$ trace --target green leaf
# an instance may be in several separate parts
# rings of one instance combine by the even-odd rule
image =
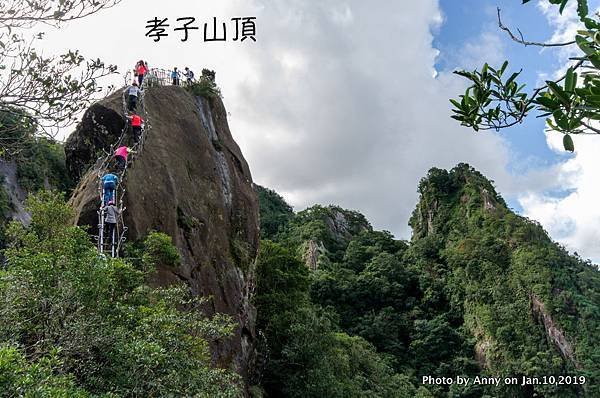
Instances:
[[[573,72],[573,68],[569,67],[566,74],[564,86],[565,91],[569,92],[573,92],[574,88],[575,88],[576,84],[577,75]]]
[[[562,3],[560,5],[559,12],[561,15],[563,11],[569,0],[562,0]]]
[[[559,109],[557,109],[553,112],[553,116],[556,123],[560,130],[568,130],[569,128],[569,124],[567,116]]]
[[[555,101],[548,97],[542,96],[539,97],[534,100],[537,104],[541,105],[550,110],[552,110],[556,109],[559,105],[559,103]]]
[[[553,81],[546,81],[546,83],[548,87],[563,104],[568,105],[570,104],[569,98],[568,96],[563,90],[560,86]]]
[[[506,82],[505,85],[506,86],[508,87],[519,75],[522,72],[520,71],[512,74]]]
[[[462,109],[462,108],[461,104],[457,101],[453,99],[448,100],[458,109]]]
[[[593,19],[586,17],[581,20],[584,22],[586,28],[589,29],[600,29],[600,23],[597,22]]]
[[[597,68],[600,68],[600,54],[596,53],[595,54],[588,56],[588,58],[593,65]]]
[[[565,134],[563,138],[563,145],[565,150],[570,152],[574,152],[574,144],[572,139],[570,135],[569,134]]]
[[[464,70],[456,70],[458,71],[454,71],[453,73],[466,78],[471,79],[472,79],[472,73]]]
[[[504,62],[501,67],[498,74],[501,76],[504,72],[506,69],[508,65],[508,61],[504,61]]]
[[[581,20],[585,19],[589,12],[587,0],[578,0],[577,13]]]
[[[586,30],[579,30],[576,32],[580,35],[586,36],[591,38],[592,37],[593,37],[595,32],[590,31]]]
[[[588,42],[583,36],[577,35],[576,38],[576,42],[577,44],[584,53],[589,56],[595,53],[596,51],[590,46]]]

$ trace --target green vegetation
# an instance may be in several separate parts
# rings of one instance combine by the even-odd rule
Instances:
[[[67,173],[64,149],[62,145],[49,138],[35,136],[37,126],[25,111],[12,108],[4,110],[0,110],[0,143],[2,147],[0,151],[0,161],[7,162],[9,167],[13,167],[12,161],[16,165],[17,183],[26,193],[36,192],[41,189],[52,188],[67,192],[71,190],[73,185]],[[4,230],[9,220],[10,212],[15,205],[11,201],[5,186],[5,177],[1,175],[0,184],[0,249],[4,248],[5,242]]]
[[[266,239],[273,239],[278,232],[291,220],[294,214],[291,206],[289,206],[281,196],[273,190],[258,185],[256,186],[259,198],[260,212],[260,218],[261,238]]]
[[[0,111],[0,143],[4,143],[0,154],[0,159],[7,161],[14,161],[17,165],[17,176],[19,185],[28,192],[35,192],[40,189],[50,187],[66,192],[72,188],[72,183],[69,178],[66,168],[64,150],[63,146],[52,139],[43,137],[35,137],[38,126],[25,111],[14,108]]]
[[[597,381],[600,376],[600,274],[595,266],[569,254],[550,240],[540,225],[511,213],[488,179],[467,165],[461,164],[449,171],[433,168],[419,186],[420,200],[410,220],[414,236],[410,243],[396,240],[387,232],[374,231],[362,215],[335,207],[316,206],[294,215],[280,224],[272,238],[279,243],[264,242],[261,248],[257,286],[258,327],[265,333],[270,356],[265,372],[264,386],[269,396],[320,396],[352,394],[367,396],[504,397],[595,397],[600,395]],[[554,375],[586,376],[586,385],[488,386],[484,385],[452,386],[421,385],[421,378],[428,375],[441,377],[510,376],[514,377]],[[356,367],[349,374],[335,367],[350,355],[348,351],[361,353],[360,367],[379,367],[376,373],[362,372],[362,384],[355,384]],[[302,261],[307,242],[312,240],[321,247],[317,269],[311,272]],[[322,365],[335,370],[335,378],[325,382],[332,390],[307,390],[305,374],[313,374],[309,380],[325,380],[328,374]],[[381,385],[380,371],[401,393],[362,391],[365,385]],[[272,200],[273,195],[260,195],[261,200]],[[271,211],[273,205],[268,203],[262,208]]]
[[[144,251],[142,259],[146,264],[150,264],[154,268],[159,265],[174,267],[180,266],[181,257],[177,249],[172,242],[172,238],[168,235],[160,232],[152,231],[146,238],[144,241]]]
[[[352,337],[338,330],[334,314],[311,302],[308,295],[309,277],[307,269],[289,250],[269,241],[263,241],[257,269],[257,292],[255,303],[259,309],[257,327],[264,332],[269,346],[269,358],[264,371],[263,385],[268,396],[305,397],[414,397],[416,390],[406,378],[395,374],[384,358],[378,356],[371,344],[359,337]]]
[[[45,138],[37,138],[28,145],[27,144],[16,158],[17,166],[17,177],[20,186],[28,192],[35,192],[41,189],[51,187],[59,190],[63,192],[67,192],[71,190],[73,186],[66,169],[64,149],[62,145],[52,140]]]
[[[583,26],[569,42],[548,44],[527,41],[522,36],[513,32],[502,24],[499,9],[498,18],[500,26],[515,41],[525,45],[575,47],[579,52],[576,57],[569,58],[569,64],[565,67],[566,73],[558,79],[546,81],[544,85],[528,93],[524,90],[525,85],[519,84],[517,80],[521,72],[507,73],[508,60],[496,69],[486,64],[479,70],[467,71],[463,70],[454,72],[473,83],[458,100],[450,100],[454,106],[453,118],[476,131],[510,127],[520,123],[535,107],[542,117],[547,117],[548,128],[564,134],[563,142],[565,150],[573,152],[574,148],[572,134],[596,134],[600,132],[594,125],[594,121],[600,119],[600,42],[598,38],[600,31],[600,20],[597,14],[588,8],[588,0],[548,0],[549,3],[558,5],[561,15],[567,4],[576,2],[578,16]],[[531,0],[523,0],[524,4]]]
[[[203,97],[208,99],[218,97],[222,97],[221,91],[214,81],[208,79],[202,78],[185,87],[190,92],[195,96]]]
[[[43,192],[29,197],[28,208],[33,217],[28,228],[13,222],[8,229],[10,247],[5,251],[6,265],[0,273],[0,396],[71,397],[195,396],[202,397],[237,397],[239,393],[239,380],[232,372],[210,366],[209,341],[228,337],[233,329],[230,319],[219,315],[207,320],[199,309],[203,303],[182,286],[165,289],[153,289],[145,285],[145,270],[158,261],[175,261],[176,257],[169,239],[155,232],[147,239],[143,262],[150,261],[138,268],[122,260],[99,257],[86,232],[78,227],[71,226],[72,211],[58,194]]]

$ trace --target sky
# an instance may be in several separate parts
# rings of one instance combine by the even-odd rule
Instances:
[[[496,7],[501,7],[504,23],[514,29],[520,28],[527,39],[538,41],[560,41],[572,36],[577,27],[574,8],[568,7],[560,17],[555,7],[548,7],[545,1],[533,1],[525,5],[516,0],[420,0],[407,3],[394,0],[363,1],[359,0],[217,0],[197,2],[178,0],[124,0],[118,6],[56,30],[44,27],[47,34],[41,45],[46,55],[79,48],[84,55],[117,65],[122,73],[132,68],[137,59],[144,59],[153,67],[171,68],[188,66],[198,74],[203,67],[215,70],[228,112],[231,130],[250,166],[255,182],[280,192],[297,211],[313,204],[335,204],[364,213],[375,228],[388,230],[401,239],[410,239],[408,220],[416,204],[418,183],[431,167],[450,168],[463,161],[470,164],[494,181],[498,190],[516,212],[541,223],[553,239],[585,258],[600,262],[600,206],[594,205],[600,194],[598,183],[600,138],[576,136],[574,155],[563,152],[559,135],[545,131],[544,120],[531,118],[521,125],[498,132],[475,133],[452,120],[448,98],[456,98],[466,88],[466,82],[451,72],[458,68],[474,69],[486,62],[497,66],[508,58],[512,72],[523,68],[522,79],[531,88],[562,71],[568,59],[569,51],[526,47],[513,42],[497,28]],[[256,41],[232,42],[231,17],[256,17]],[[202,25],[212,21],[228,22],[228,42],[203,42]],[[168,18],[167,36],[156,42],[145,36],[147,20]],[[191,31],[187,42],[182,42],[182,31],[172,31],[182,17],[195,17],[200,30]],[[105,83],[124,84],[124,76],[116,76]],[[590,1],[595,8],[599,0]]]

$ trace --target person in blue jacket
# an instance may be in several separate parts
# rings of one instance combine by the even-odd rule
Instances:
[[[103,199],[104,205],[114,200],[114,194],[118,180],[118,177],[113,174],[109,173],[102,176],[103,190]]]
[[[172,84],[178,86],[180,82],[180,73],[177,69],[177,67],[174,67],[173,71],[171,72]]]

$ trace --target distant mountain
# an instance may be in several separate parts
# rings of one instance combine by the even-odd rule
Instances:
[[[339,318],[338,324],[347,334],[360,336],[372,343],[398,373],[408,376],[415,387],[422,386],[425,377],[468,377],[472,382],[467,386],[423,384],[434,396],[571,397],[600,397],[597,380],[600,375],[600,275],[597,266],[573,256],[552,240],[538,223],[515,214],[508,208],[489,180],[465,163],[449,171],[433,168],[419,184],[420,199],[409,222],[414,231],[410,242],[396,241],[390,233],[374,231],[361,213],[336,208],[316,206],[290,216],[286,210],[277,228],[270,226],[268,238],[288,247],[312,270],[310,292],[312,302],[335,311]],[[282,199],[272,195],[262,195],[261,209],[284,208],[271,203]],[[473,384],[476,376],[501,378],[499,385]],[[504,378],[516,377],[517,385],[505,385]]]

